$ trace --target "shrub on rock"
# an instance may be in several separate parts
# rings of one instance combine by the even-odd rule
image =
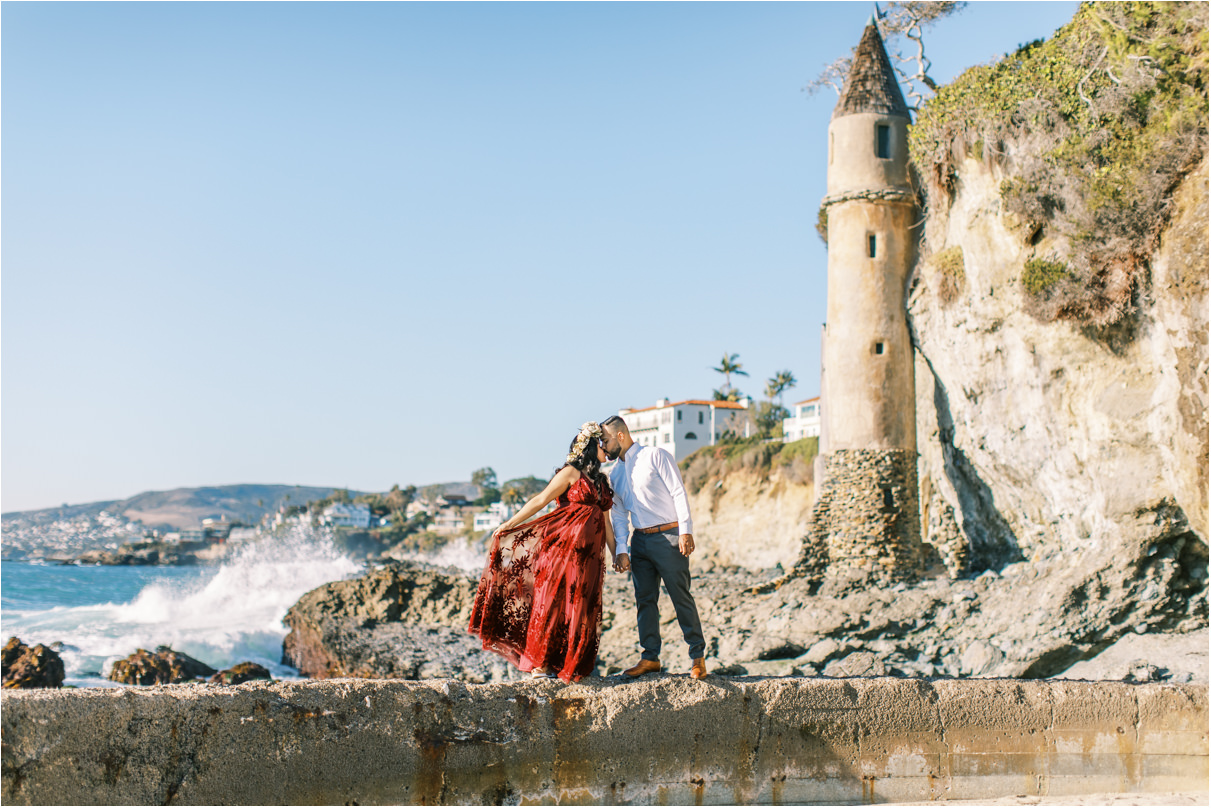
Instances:
[[[185,654],[174,651],[169,646],[159,646],[154,654],[140,648],[129,657],[115,662],[109,675],[109,680],[126,684],[143,685],[170,684],[195,681],[216,674],[215,669]]]
[[[30,647],[21,642],[18,638],[12,637],[0,652],[0,660],[2,664],[2,687],[13,689],[48,688],[57,688],[62,686],[65,675],[64,665],[61,658],[56,652],[41,644]]]

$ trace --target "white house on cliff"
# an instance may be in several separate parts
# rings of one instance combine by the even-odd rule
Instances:
[[[752,422],[748,411],[751,400],[745,399],[739,402],[704,400],[688,400],[671,402],[667,399],[659,399],[653,407],[638,409],[622,409],[617,413],[626,423],[635,443],[647,446],[659,446],[672,453],[677,461],[703,446],[714,445],[728,430],[739,437],[749,437],[752,432]]]
[[[783,420],[783,441],[788,442],[819,435],[821,430],[821,405],[819,396],[794,403],[789,407],[791,416]]]

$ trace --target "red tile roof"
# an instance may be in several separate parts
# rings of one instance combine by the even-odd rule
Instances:
[[[719,409],[748,409],[745,406],[737,402],[709,400],[682,400],[684,401],[672,402],[662,407],[655,406],[639,409],[627,409],[624,414],[632,414],[681,405],[689,405],[712,406]]]
[[[792,406],[798,406],[819,401],[819,396],[815,397],[792,403]]]

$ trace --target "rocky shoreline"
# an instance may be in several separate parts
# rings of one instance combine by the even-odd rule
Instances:
[[[695,574],[694,589],[708,640],[708,665],[716,675],[810,676],[984,677],[1043,678],[1062,676],[1079,663],[1086,665],[1113,645],[1121,657],[1130,638],[1137,638],[1137,652],[1146,655],[1152,638],[1206,635],[1205,587],[1191,599],[1136,598],[1149,584],[1149,575],[1141,574],[1136,587],[1116,592],[1108,586],[1100,599],[1077,610],[1064,607],[1073,599],[1061,572],[1021,564],[965,580],[952,580],[943,574],[887,589],[871,589],[839,578],[822,583],[736,569],[716,569]],[[477,580],[463,572],[398,562],[378,566],[358,578],[328,584],[305,595],[287,614],[283,661],[311,678],[454,678],[469,682],[501,682],[522,676],[465,632]],[[627,576],[608,574],[606,580],[597,674],[614,675],[638,657],[633,595]],[[1184,652],[1173,659],[1127,658],[1107,667],[1098,678],[1178,682],[1207,681],[1206,642],[1202,654]],[[673,673],[689,667],[679,630],[667,600],[662,607],[663,662]]]
[[[694,564],[694,588],[707,639],[707,665],[716,676],[896,677],[923,678],[1007,677],[1025,679],[1066,678],[1205,683],[1207,679],[1207,586],[1201,544],[1178,539],[1118,556],[1092,572],[1058,562],[1015,563],[968,578],[951,579],[940,565],[918,580],[880,588],[843,575],[820,579],[706,563]],[[466,630],[478,577],[453,568],[438,568],[414,562],[392,561],[373,566],[358,577],[328,583],[304,594],[286,614],[282,662],[309,678],[454,679],[470,683],[506,682],[525,677],[500,657],[485,651]],[[639,655],[632,588],[628,575],[606,574],[597,676],[611,676],[632,665]],[[154,654],[142,649],[115,664],[110,679],[136,685],[205,681],[242,681],[269,673],[219,672],[162,646]],[[662,604],[663,663],[675,674],[688,669],[685,647],[667,597]],[[57,687],[53,675],[33,674],[11,677],[31,684],[8,683],[7,661],[5,687]],[[44,661],[54,657],[53,646],[33,655]]]
[[[61,564],[116,566],[191,566],[221,562],[226,557],[232,545],[222,542],[193,541],[172,543],[162,542],[138,542],[124,545],[112,550],[91,550],[73,559],[61,560]]]
[[[158,646],[154,653],[140,648],[126,658],[115,661],[108,676],[109,681],[127,685],[146,686],[208,682],[212,684],[235,685],[257,680],[273,681],[270,672],[262,665],[246,661],[220,671],[186,654],[178,652],[167,646]],[[61,643],[53,643],[50,647],[40,644],[30,647],[16,637],[11,637],[0,654],[0,688],[19,690],[56,689],[64,687],[65,675],[64,663],[57,649],[61,649]]]

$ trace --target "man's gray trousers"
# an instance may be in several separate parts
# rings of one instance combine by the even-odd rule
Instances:
[[[690,590],[689,559],[680,553],[678,532],[675,528],[664,532],[648,534],[633,532],[630,544],[631,568],[636,597],[639,635],[643,659],[659,660],[661,644],[659,605],[659,587],[662,580],[673,603],[680,628],[688,645],[691,660],[704,657],[705,643],[695,602]]]

